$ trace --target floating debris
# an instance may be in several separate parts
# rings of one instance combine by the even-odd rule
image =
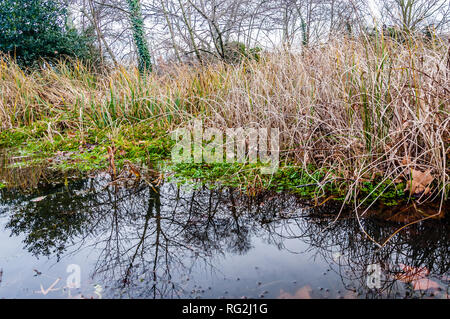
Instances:
[[[35,274],[34,276],[38,276],[42,274],[43,273],[37,270],[38,269],[34,269],[32,270],[36,273]]]
[[[48,196],[44,195],[46,196],[35,197],[37,198],[31,199],[31,202],[39,202],[46,198]]]

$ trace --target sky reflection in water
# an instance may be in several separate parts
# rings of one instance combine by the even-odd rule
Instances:
[[[91,298],[197,298],[431,298],[446,298],[448,293],[449,265],[449,219],[433,220],[413,225],[393,238],[383,249],[378,250],[376,246],[364,237],[355,218],[348,217],[331,224],[334,211],[308,209],[296,198],[287,194],[264,193],[250,198],[234,190],[180,187],[167,182],[154,189],[143,182],[125,186],[111,185],[106,174],[97,177],[71,181],[68,186],[43,184],[33,193],[24,193],[16,189],[1,190],[0,209],[0,268],[3,272],[0,284],[0,298]],[[401,225],[364,218],[363,224],[367,232],[379,242],[388,237]],[[65,270],[70,263],[80,265],[82,281],[79,289],[64,288],[69,274]],[[376,263],[382,268],[380,289],[372,290],[367,287],[367,266]]]

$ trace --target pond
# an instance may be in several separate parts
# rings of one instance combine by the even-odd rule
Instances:
[[[406,223],[398,214],[411,216],[410,209],[418,210],[414,205],[404,208],[387,208],[358,220],[352,213],[344,213],[335,221],[340,206],[310,207],[295,196],[284,193],[261,192],[254,196],[248,196],[234,189],[187,185],[183,186],[160,180],[158,185],[139,180],[125,180],[112,183],[110,175],[103,173],[79,179],[62,173],[58,178],[47,179],[38,167],[8,171],[9,177],[15,179],[18,186],[2,189],[0,199],[0,298],[351,298],[449,298],[449,221],[446,215],[420,222],[403,229],[381,248],[367,238],[362,229],[376,241],[382,242]],[[383,217],[388,213],[395,218],[388,221]],[[435,209],[431,204],[423,209]]]

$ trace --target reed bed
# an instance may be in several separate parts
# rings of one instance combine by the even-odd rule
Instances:
[[[168,131],[201,117],[206,125],[220,128],[235,127],[274,127],[280,130],[282,159],[288,163],[294,163],[306,171],[323,169],[328,173],[318,184],[346,182],[348,200],[355,195],[362,183],[377,178],[394,183],[400,179],[413,180],[412,172],[429,173],[433,179],[432,190],[422,193],[423,200],[438,197],[447,198],[449,187],[449,131],[450,67],[449,46],[442,40],[410,37],[398,40],[380,35],[357,39],[343,38],[305,49],[299,53],[280,51],[262,54],[259,60],[247,60],[235,65],[219,63],[207,65],[160,65],[158,71],[141,77],[136,69],[123,67],[99,72],[75,61],[61,61],[54,65],[45,64],[40,70],[22,71],[16,64],[4,57],[0,61],[0,121],[2,130],[12,129],[45,119],[50,128],[64,134],[65,130],[88,131],[94,129],[117,128],[124,124],[148,123],[149,130],[156,126]]]

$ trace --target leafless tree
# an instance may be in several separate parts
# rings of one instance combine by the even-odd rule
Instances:
[[[384,0],[379,2],[381,9],[382,16],[385,17],[384,23],[399,27],[406,31],[410,31],[419,30],[430,26],[436,30],[441,30],[447,28],[450,21],[450,1],[446,0]]]
[[[373,20],[370,16],[369,3],[376,6],[376,20],[381,17],[382,22],[387,25],[395,25],[405,29],[421,29],[432,26],[440,31],[448,29],[450,16],[450,2],[446,0],[389,0],[375,2],[368,0],[176,0],[140,0],[145,26],[145,34],[151,49],[151,55],[157,64],[160,59],[166,62],[174,61],[178,62],[197,61],[201,63],[217,59],[227,60],[234,49],[259,47],[270,50],[285,46],[291,49],[299,49],[303,46],[323,42],[344,34],[354,36],[371,26]],[[94,32],[99,49],[113,64],[136,62],[137,56],[129,21],[129,14],[126,0],[68,0],[71,4],[78,23],[84,29],[91,28]]]

